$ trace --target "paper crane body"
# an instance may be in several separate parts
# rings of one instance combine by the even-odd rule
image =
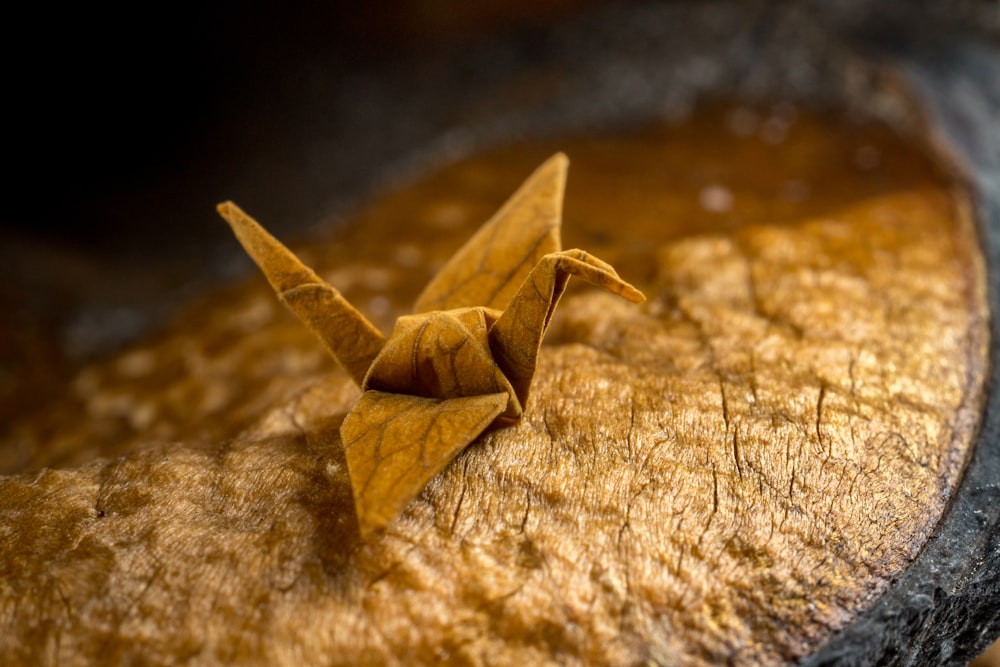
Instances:
[[[319,337],[363,391],[342,424],[341,431],[361,534],[366,537],[397,517],[428,482],[481,433],[495,423],[519,419],[523,414],[542,338],[570,276],[575,275],[636,303],[645,299],[638,290],[621,280],[612,267],[581,250],[560,251],[561,208],[568,160],[560,153],[546,161],[430,282],[416,302],[414,315],[401,316],[387,339],[361,313],[230,201],[217,207],[247,251],[263,271],[281,300]]]

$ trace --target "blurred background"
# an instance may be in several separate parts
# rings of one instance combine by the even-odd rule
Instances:
[[[6,127],[4,151],[8,166],[0,215],[0,259],[8,269],[0,300],[9,320],[59,333],[54,346],[72,362],[106,353],[160,322],[171,308],[226,273],[232,245],[213,208],[222,197],[241,201],[278,232],[331,219],[374,188],[417,168],[432,151],[460,153],[477,141],[524,132],[519,107],[539,116],[581,115],[580,126],[617,115],[684,113],[699,88],[762,94],[752,69],[726,80],[725,55],[785,67],[785,84],[801,95],[822,96],[823,63],[789,64],[802,55],[777,52],[796,30],[822,50],[831,33],[850,34],[850,39],[890,44],[968,34],[994,40],[1000,33],[997,4],[983,0],[925,1],[803,0],[799,2],[624,3],[613,0],[517,0],[464,3],[441,0],[390,0],[367,4],[339,2],[246,3],[224,0],[211,4],[175,3],[120,10],[83,4],[58,10],[27,4],[7,23],[2,56]],[[545,95],[584,100],[585,104],[540,105]],[[475,115],[505,119],[490,129],[469,120]],[[604,88],[587,97],[572,85]],[[631,49],[628,58],[607,57]]]
[[[55,12],[43,7],[26,7],[19,20],[8,24],[3,56],[7,124],[6,155],[17,167],[8,178],[2,223],[6,228],[42,233],[94,250],[128,242],[128,236],[142,234],[169,241],[205,219],[204,203],[212,203],[223,188],[238,188],[245,163],[265,162],[302,174],[308,165],[294,164],[297,147],[324,125],[301,126],[302,122],[320,123],[341,83],[380,71],[405,72],[408,61],[446,54],[460,68],[462,49],[478,39],[510,29],[544,26],[591,3],[585,0],[455,3],[427,0],[391,0],[370,6],[353,3],[240,3],[226,0],[205,6],[174,4],[128,11],[78,6]],[[145,195],[155,189],[171,223],[165,230],[163,213],[147,210]],[[268,189],[279,190],[290,185],[276,181]],[[295,205],[313,213],[306,202]]]

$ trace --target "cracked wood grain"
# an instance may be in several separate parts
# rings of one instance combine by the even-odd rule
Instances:
[[[87,369],[52,409],[17,424],[18,446],[32,452],[35,469],[0,478],[0,653],[14,664],[498,664],[794,664],[873,603],[925,545],[962,473],[975,434],[987,361],[983,264],[966,196],[927,153],[877,125],[860,126],[800,110],[783,145],[726,133],[726,110],[634,136],[565,142],[575,161],[566,199],[565,239],[627,270],[650,299],[638,308],[604,291],[569,288],[549,323],[521,421],[485,434],[439,473],[381,534],[361,542],[341,428],[361,392],[259,279],[207,300],[161,336]],[[296,252],[383,331],[408,310],[422,287],[538,160],[558,147],[532,144],[480,154],[374,201],[333,241]],[[733,193],[731,211],[708,211],[698,205],[705,178]],[[809,185],[811,197],[790,201],[779,195],[790,179]],[[851,157],[863,147],[882,156],[875,167],[860,168]],[[369,306],[382,297],[391,305],[383,316]]]

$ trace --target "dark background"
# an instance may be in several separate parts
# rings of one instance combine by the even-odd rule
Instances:
[[[168,4],[123,10],[85,5],[56,10],[37,5],[23,6],[16,20],[8,21],[2,54],[6,125],[5,154],[9,167],[0,224],[27,234],[55,237],[98,252],[134,247],[137,235],[168,243],[206,221],[218,197],[241,194],[240,165],[265,161],[288,167],[306,131],[289,126],[289,120],[302,119],[305,107],[321,105],[343,79],[373,70],[405,68],[408,61],[449,50],[456,53],[477,37],[516,27],[539,26],[588,3],[581,1],[454,3],[429,0],[395,0],[376,3],[242,3],[229,0],[198,5]]]

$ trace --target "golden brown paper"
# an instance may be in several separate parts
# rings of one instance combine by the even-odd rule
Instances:
[[[644,300],[642,293],[620,279],[611,266],[581,250],[561,251],[559,228],[568,160],[560,153],[547,160],[430,282],[415,304],[416,315],[400,317],[388,340],[340,294],[230,201],[218,207],[247,251],[263,271],[280,298],[320,339],[364,392],[345,419],[341,430],[361,534],[364,538],[393,520],[448,463],[486,429],[500,420],[520,419],[535,370],[541,340],[570,276],[577,276],[635,303]]]

